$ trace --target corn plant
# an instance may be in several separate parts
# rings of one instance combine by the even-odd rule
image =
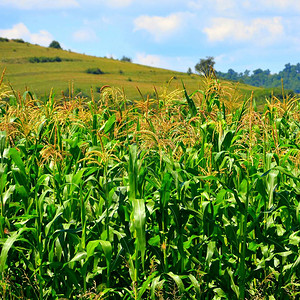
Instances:
[[[204,88],[189,95],[183,83],[182,90],[169,91],[167,86],[156,92],[153,96],[134,101],[127,99],[123,91],[106,86],[102,88],[98,100],[92,93],[91,102],[71,92],[61,98],[51,92],[47,100],[41,101],[28,91],[22,94],[15,91],[9,92],[0,80],[0,292],[4,299],[256,299],[295,299],[299,298],[300,228],[300,149],[299,99],[284,97],[283,103],[275,98],[267,99],[264,111],[258,111],[252,96],[240,105],[233,104],[237,99],[234,88],[222,84],[212,73],[204,81]]]

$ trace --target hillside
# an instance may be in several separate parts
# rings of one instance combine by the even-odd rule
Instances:
[[[123,89],[128,98],[139,98],[140,94],[137,88],[137,86],[143,95],[154,95],[154,86],[159,90],[169,82],[172,77],[175,77],[170,84],[170,90],[177,88],[182,88],[181,79],[186,86],[189,93],[201,88],[201,77],[195,74],[187,75],[189,74],[163,69],[150,67],[117,60],[85,55],[63,50],[44,47],[27,43],[22,43],[10,40],[10,41],[0,41],[0,72],[6,67],[6,70],[4,82],[9,82],[14,89],[22,92],[26,89],[28,89],[40,97],[47,95],[53,87],[55,94],[61,94],[61,90],[66,92],[73,83],[75,92],[81,91],[85,95],[90,95],[91,86],[95,92],[104,85],[109,85]],[[244,84],[238,84],[238,93],[250,95],[251,91],[262,93],[263,89],[251,87]],[[88,68],[96,69],[98,68],[104,73],[98,75],[85,73]],[[43,60],[55,60],[52,62],[29,62]]]

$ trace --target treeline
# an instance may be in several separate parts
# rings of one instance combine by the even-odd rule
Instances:
[[[226,73],[218,71],[216,71],[216,75],[220,78],[237,81],[254,86],[260,87],[273,88],[278,87],[282,87],[282,80],[284,88],[292,90],[297,93],[300,93],[300,63],[292,65],[288,62],[283,70],[272,75],[269,69],[265,70],[259,69],[254,70],[251,75],[249,70],[245,70],[243,73],[239,73],[233,70],[234,69],[229,69]]]

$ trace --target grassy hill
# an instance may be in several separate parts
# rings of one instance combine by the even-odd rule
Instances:
[[[85,55],[59,49],[49,48],[39,46],[28,43],[22,43],[10,40],[10,41],[0,41],[0,71],[6,67],[6,70],[4,82],[9,82],[14,89],[22,92],[26,89],[28,89],[40,97],[48,94],[52,88],[56,94],[61,94],[61,91],[65,91],[74,84],[74,91],[81,90],[85,95],[89,95],[92,87],[95,93],[104,85],[108,85],[124,89],[125,94],[132,99],[140,97],[139,89],[143,95],[154,95],[154,86],[159,92],[162,87],[167,85],[171,78],[170,89],[182,88],[181,81],[182,79],[189,93],[201,88],[202,78],[198,75],[179,72],[157,68],[111,59]],[[258,92],[263,89],[248,86],[240,83],[237,88],[238,93],[250,95],[252,90]],[[85,70],[99,68],[104,74],[88,74]],[[54,60],[54,62],[32,62],[30,61],[46,60]]]

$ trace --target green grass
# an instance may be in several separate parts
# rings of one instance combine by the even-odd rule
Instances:
[[[14,89],[22,92],[26,89],[29,89],[40,97],[48,94],[53,87],[55,93],[59,95],[68,88],[73,83],[75,88],[80,88],[86,95],[90,95],[90,89],[107,85],[120,88],[124,90],[128,98],[136,99],[141,97],[136,87],[138,87],[143,95],[154,94],[154,87],[161,89],[162,85],[166,85],[172,77],[176,78],[170,83],[170,89],[182,88],[181,80],[183,80],[189,93],[201,88],[199,76],[194,74],[190,75],[183,73],[140,65],[116,60],[85,55],[57,49],[43,47],[26,43],[10,42],[0,42],[0,53],[1,51],[0,65],[1,69],[6,68],[5,82],[10,82]],[[62,62],[36,63],[30,63],[29,59],[33,57],[58,57],[63,60]],[[237,87],[239,93],[250,95],[252,90],[256,91],[263,90],[242,84]],[[87,74],[85,70],[98,68],[105,73],[100,75]],[[67,59],[72,61],[64,61]]]
[[[163,90],[157,95],[133,102],[117,89],[107,87],[93,99],[51,97],[43,102],[29,92],[13,96],[0,80],[0,99],[10,99],[0,103],[0,292],[4,299],[255,299],[298,299],[300,294],[300,148],[300,112],[299,99],[286,97],[282,103],[273,97],[261,113],[257,112],[252,98],[237,106],[233,106],[234,90],[213,78],[202,79],[202,89],[192,94],[181,90]]]

